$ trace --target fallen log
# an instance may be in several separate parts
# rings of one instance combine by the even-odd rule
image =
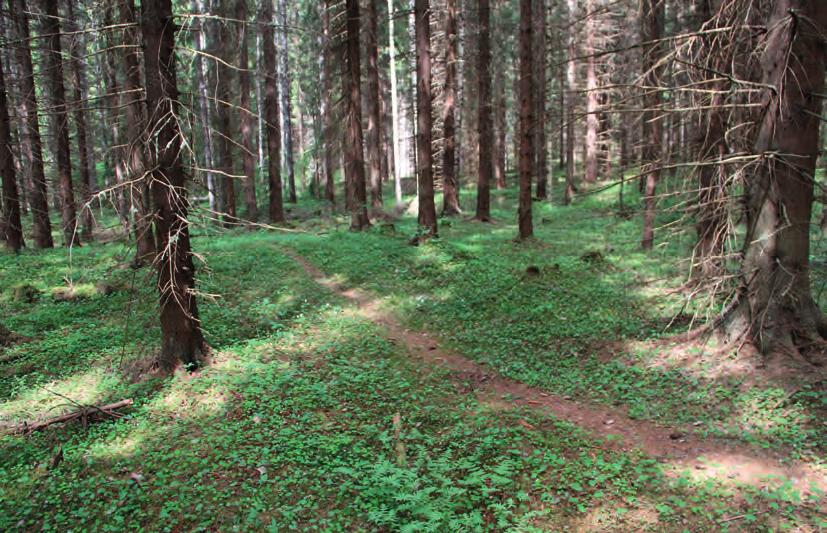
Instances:
[[[125,399],[113,403],[102,406],[88,406],[81,409],[45,420],[31,423],[25,422],[15,427],[11,432],[27,434],[43,429],[54,424],[65,423],[73,420],[80,419],[85,427],[90,420],[107,417],[118,418],[122,416],[114,411],[133,404],[133,399]]]

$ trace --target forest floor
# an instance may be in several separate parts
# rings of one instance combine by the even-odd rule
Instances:
[[[461,217],[442,224],[441,238],[414,248],[415,217],[405,216],[357,235],[313,201],[303,201],[292,213],[302,220],[290,231],[224,232],[200,226],[193,247],[207,260],[200,273],[201,315],[212,353],[206,367],[164,378],[150,368],[159,335],[152,272],[128,269],[131,250],[120,244],[95,245],[73,250],[0,256],[2,323],[20,337],[0,351],[0,423],[8,428],[85,406],[134,399],[123,418],[55,426],[27,436],[0,437],[0,530],[179,530],[628,531],[813,531],[826,528],[827,400],[824,380],[763,372],[755,357],[719,351],[714,343],[671,346],[661,340],[689,328],[692,315],[706,310],[681,292],[691,235],[676,233],[652,254],[638,252],[638,218],[619,215],[613,191],[586,196],[570,208],[536,203],[536,241],[514,243],[514,190],[495,192],[495,224],[485,225]]]

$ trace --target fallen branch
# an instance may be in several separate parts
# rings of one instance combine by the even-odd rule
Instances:
[[[21,433],[28,434],[45,428],[54,424],[63,423],[78,419],[82,420],[84,428],[91,419],[107,417],[118,418],[122,416],[114,411],[133,404],[133,399],[125,399],[117,402],[102,406],[90,406],[68,413],[42,421],[30,423],[24,422],[13,429],[13,433]]]

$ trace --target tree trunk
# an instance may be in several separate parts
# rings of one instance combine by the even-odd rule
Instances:
[[[654,242],[654,227],[656,212],[656,190],[660,177],[659,162],[661,151],[663,127],[660,115],[661,96],[658,88],[663,68],[657,65],[661,58],[662,47],[658,41],[663,37],[664,13],[664,3],[660,0],[641,0],[641,40],[645,43],[653,43],[646,46],[643,56],[644,88],[644,101],[643,124],[642,171],[644,186],[644,225],[641,245],[644,250],[652,249]]]
[[[535,43],[534,49],[539,57],[534,61],[535,69],[534,74],[535,78],[534,101],[534,124],[533,153],[536,160],[537,182],[536,195],[537,199],[548,199],[548,153],[546,129],[546,0],[535,0],[536,8],[534,18],[533,38]]]
[[[263,43],[262,47],[264,74],[264,118],[267,135],[268,157],[269,211],[269,218],[272,223],[283,223],[285,219],[283,204],[283,194],[281,176],[281,160],[280,156],[281,140],[279,121],[279,103],[276,73],[276,52],[273,27],[273,9],[271,0],[265,0],[262,4],[260,15],[260,23]]]
[[[43,164],[42,143],[41,139],[30,43],[28,16],[29,11],[25,0],[8,0],[9,12],[18,44],[14,47],[20,74],[20,87],[22,107],[26,113],[21,128],[23,133],[22,149],[31,166],[32,189],[30,203],[33,220],[33,239],[37,248],[50,248],[54,246],[48,209],[48,192]]]
[[[430,6],[429,0],[415,0],[415,25],[417,88],[417,165],[418,187],[418,226],[425,237],[433,237],[437,235],[437,224],[434,197],[433,167],[432,154],[432,114],[430,36]]]
[[[443,216],[452,216],[461,214],[458,179],[456,165],[456,103],[458,29],[457,14],[457,0],[447,0],[446,5],[445,38],[445,80],[443,96],[443,163],[442,167],[443,181]]]
[[[400,150],[400,143],[401,141],[399,127],[400,114],[399,112],[398,89],[396,66],[396,50],[394,28],[394,21],[393,0],[388,0],[388,6],[389,50],[389,66],[391,85],[392,136],[393,141],[394,171],[394,189],[396,205],[398,209],[402,204],[401,174],[402,164]]]
[[[576,33],[572,27],[569,33],[567,54],[568,58],[566,77],[566,88],[568,95],[568,106],[566,120],[566,186],[564,196],[564,205],[569,205],[573,198],[575,190],[575,131],[576,109],[576,84],[577,72],[575,59],[576,55]],[[569,21],[573,25],[576,18],[577,0],[568,0]]]
[[[477,151],[479,156],[476,213],[475,218],[480,221],[487,222],[491,220],[490,205],[490,188],[494,166],[493,155],[492,107],[491,96],[491,75],[490,6],[489,0],[478,0],[479,29],[478,38],[479,42],[478,51],[478,133],[479,138]]]
[[[367,211],[363,142],[363,136],[361,126],[361,81],[359,31],[360,21],[359,0],[346,0],[346,59],[343,80],[343,87],[345,91],[346,125],[344,142],[345,174],[346,190],[348,198],[347,206],[351,213],[351,231],[362,231],[370,226]]]
[[[0,224],[0,233],[9,249],[16,254],[24,245],[17,181],[12,150],[11,127],[8,107],[6,86],[2,63],[0,61],[0,178],[2,182],[2,195],[0,203],[2,210],[2,224]]]
[[[532,146],[534,126],[533,110],[534,112],[532,73],[533,54],[532,29],[532,0],[520,0],[519,68],[519,97],[520,101],[519,114],[519,132],[520,136],[519,151],[519,206],[518,210],[519,238],[523,240],[533,236],[532,209],[532,173],[533,169]]]
[[[234,70],[230,65],[232,64],[232,38],[228,20],[219,20],[213,22],[215,30],[212,54],[216,59],[213,60],[214,80],[214,95],[216,99],[215,108],[217,137],[216,148],[217,164],[220,175],[221,193],[219,197],[218,206],[225,226],[229,227],[237,223],[237,219],[233,153],[233,140],[235,136],[232,125],[232,85]]]
[[[291,87],[287,35],[287,13],[286,0],[278,0],[278,29],[276,34],[279,40],[278,63],[279,96],[280,100],[282,144],[282,153],[284,167],[287,173],[288,200],[291,204],[297,202],[294,168],[293,148]]]
[[[176,26],[173,19],[171,0],[142,0],[141,24],[145,57],[146,101],[149,114],[147,129],[149,136],[148,153],[151,164],[152,194],[157,208],[156,227],[159,241],[158,274],[158,287],[160,295],[160,317],[162,340],[158,362],[161,367],[171,371],[179,362],[189,366],[196,366],[207,348],[201,330],[195,295],[195,267],[190,246],[185,177],[180,159],[181,135],[178,122],[169,118],[177,115],[178,90],[176,81],[174,47]]]
[[[599,119],[598,115],[599,99],[596,68],[595,51],[595,36],[596,26],[594,18],[594,0],[587,0],[586,9],[589,15],[586,27],[586,52],[588,56],[587,62],[586,85],[587,92],[586,97],[586,122],[585,167],[584,182],[589,183],[596,183],[598,176],[598,137]],[[645,2],[657,2],[662,5],[662,0],[642,0]]]
[[[330,32],[330,23],[329,6],[325,0],[322,10],[323,40],[323,50],[322,87],[322,132],[324,168],[325,175],[324,186],[324,198],[335,208],[334,155],[333,120],[332,93],[332,85],[331,64],[333,60],[332,53],[332,42]]]
[[[497,189],[504,189],[506,186],[506,161],[507,157],[506,142],[508,125],[507,120],[507,106],[505,86],[505,75],[502,69],[497,69],[494,75],[493,89],[494,95],[494,110],[493,114],[494,128],[494,165],[493,178]]]
[[[238,73],[239,79],[240,101],[240,121],[243,167],[243,186],[245,202],[245,217],[249,222],[258,222],[258,212],[256,196],[256,166],[253,143],[253,120],[250,96],[251,89],[249,65],[248,46],[247,0],[237,0],[236,7],[236,14],[241,23],[238,40],[240,69]]]
[[[69,135],[69,120],[66,103],[61,46],[60,20],[57,8],[57,2],[50,0],[43,0],[43,7],[45,15],[43,21],[43,31],[46,36],[47,44],[45,55],[49,84],[49,91],[54,119],[55,145],[56,152],[55,156],[58,176],[61,210],[61,223],[65,246],[80,246],[80,238],[77,232],[77,215],[72,177]]]
[[[199,112],[199,117],[202,127],[204,161],[203,162],[206,174],[206,185],[208,194],[209,208],[212,213],[218,212],[214,171],[215,167],[211,128],[212,114],[212,106],[208,97],[207,72],[202,53],[207,48],[206,41],[205,19],[199,18],[194,21],[192,28],[195,53],[195,71],[198,90]],[[191,7],[194,12],[204,15],[206,9],[203,0],[192,0]]]
[[[73,7],[73,1],[69,0],[65,4],[67,8],[67,22],[70,32],[75,33],[71,38],[70,52],[71,60],[71,73],[73,82],[74,116],[78,149],[80,180],[80,192],[83,203],[81,214],[82,236],[88,240],[92,240],[93,222],[91,191],[92,189],[89,168],[89,142],[87,134],[87,116],[85,107],[87,99],[85,78],[86,74],[83,56],[85,52],[85,39],[84,34],[76,33],[77,23]]]
[[[377,0],[367,0],[367,40],[366,44],[367,54],[367,96],[366,101],[368,105],[367,136],[367,155],[369,175],[371,206],[374,213],[381,213],[383,209],[382,186],[382,162],[380,127],[381,122],[378,59],[378,41]]]
[[[827,28],[827,3],[802,0],[777,0],[769,22],[762,63],[763,108],[755,151],[763,157],[756,171],[745,183],[745,199],[747,230],[742,266],[740,301],[729,322],[729,332],[734,335],[746,333],[765,354],[777,349],[786,352],[808,354],[815,344],[821,345],[827,332],[827,325],[811,294],[810,279],[810,230],[814,197],[815,168],[820,147],[819,131],[827,56],[822,36]]]
[[[152,226],[153,213],[149,188],[144,174],[147,168],[145,160],[146,134],[146,112],[144,107],[140,57],[138,46],[140,42],[135,24],[137,20],[134,0],[120,0],[120,22],[129,26],[124,29],[124,44],[123,61],[126,71],[124,86],[124,106],[126,118],[126,138],[127,145],[124,152],[125,170],[128,178],[132,183],[130,195],[136,208],[134,216],[134,228],[136,243],[136,265],[148,264],[155,258],[156,244]]]
[[[117,66],[122,60],[122,54],[118,52],[122,43],[115,38],[115,32],[109,31],[107,35],[107,51],[102,71],[105,79],[106,103],[108,118],[108,129],[111,133],[111,141],[109,149],[109,157],[115,178],[115,184],[106,184],[114,189],[114,202],[118,217],[125,235],[129,234],[130,228],[129,185],[127,181],[127,172],[125,168],[125,150],[121,132],[121,124],[123,117],[120,111],[122,102],[121,93],[121,88],[118,83]],[[103,20],[104,27],[112,25],[112,18],[116,5],[104,9]]]

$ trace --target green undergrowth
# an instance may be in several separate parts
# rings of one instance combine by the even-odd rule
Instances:
[[[102,278],[123,289],[70,302],[55,302],[43,295],[27,306],[4,299],[10,325],[30,338],[7,352],[16,358],[4,364],[2,414],[9,420],[53,414],[68,408],[65,397],[92,404],[128,397],[136,403],[121,419],[53,427],[26,437],[6,435],[0,441],[0,529],[5,531],[250,530],[530,531],[569,530],[578,526],[604,531],[740,530],[728,520],[743,513],[758,530],[818,523],[808,506],[789,491],[771,493],[727,488],[719,484],[667,478],[653,459],[617,451],[570,425],[532,410],[511,408],[507,402],[486,402],[466,392],[449,372],[422,369],[376,327],[346,312],[346,305],[313,282],[274,245],[272,235],[260,234],[198,242],[211,267],[200,275],[204,294],[225,287],[218,299],[202,298],[202,313],[213,349],[211,364],[191,375],[183,371],[165,379],[134,370],[155,351],[151,278],[119,269],[120,249],[90,249],[77,255],[74,282],[95,284]],[[55,252],[26,260],[40,265],[16,274],[42,290],[60,282],[67,272]],[[91,340],[58,353],[64,361],[48,367],[56,342],[48,326],[62,324],[60,317],[73,316]],[[129,325],[123,310],[131,304]]]
[[[743,387],[739,375],[709,376],[656,364],[660,356],[657,350],[636,348],[633,341],[650,340],[678,333],[690,325],[689,313],[704,311],[677,295],[669,296],[665,290],[683,284],[686,266],[677,259],[686,255],[690,237],[677,235],[648,254],[639,251],[640,219],[619,217],[613,191],[588,196],[568,208],[537,202],[534,210],[536,240],[523,243],[515,242],[515,190],[495,192],[494,224],[482,224],[463,217],[441,220],[440,237],[416,248],[407,243],[416,230],[412,216],[359,234],[343,231],[284,235],[281,240],[347,285],[366,287],[387,298],[388,307],[411,326],[433,332],[454,349],[510,377],[558,393],[626,407],[631,417],[687,426],[702,433],[747,441],[763,447],[792,448],[794,455],[823,460],[827,429],[822,420],[827,404],[827,388],[806,385],[791,395],[787,386]]]

